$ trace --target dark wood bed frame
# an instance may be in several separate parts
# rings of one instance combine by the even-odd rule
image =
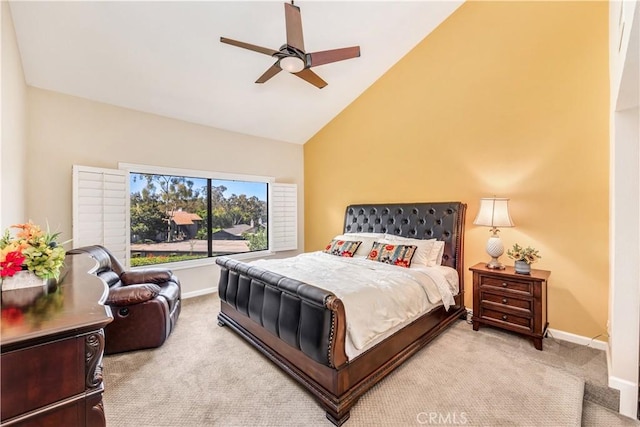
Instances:
[[[455,268],[459,276],[460,292],[455,298],[456,304],[447,311],[441,306],[422,316],[354,359],[348,361],[345,351],[346,319],[342,301],[330,292],[224,257],[218,258],[216,262],[221,266],[219,289],[221,308],[217,324],[231,328],[297,381],[320,401],[330,422],[339,426],[349,418],[351,408],[364,393],[437,336],[457,319],[466,315],[464,304],[464,275],[463,264],[465,204],[458,202],[373,205],[354,205],[347,207],[344,232],[380,232],[421,239],[436,238],[445,242],[443,264]]]

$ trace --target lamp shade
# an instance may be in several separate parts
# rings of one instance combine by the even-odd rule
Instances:
[[[494,227],[512,227],[514,224],[510,216],[508,208],[508,203],[509,199],[505,198],[482,198],[480,201],[480,207],[477,215],[473,223],[475,225]]]

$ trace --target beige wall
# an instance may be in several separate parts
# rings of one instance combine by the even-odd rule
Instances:
[[[299,145],[249,136],[112,106],[75,97],[29,87],[28,94],[30,134],[28,152],[29,164],[27,202],[27,213],[34,221],[44,224],[46,220],[53,228],[62,231],[62,239],[71,238],[72,207],[72,165],[76,164],[96,167],[117,168],[119,162],[189,169],[267,176],[274,176],[278,182],[297,183],[299,194],[299,248],[303,246],[303,157],[303,147]],[[217,285],[217,268],[210,266],[179,272],[184,292],[194,292]]]
[[[1,65],[0,69],[1,95],[0,115],[1,119],[0,160],[0,230],[6,229],[9,225],[24,222],[25,218],[25,170],[27,138],[27,119],[26,86],[16,39],[14,27],[8,2],[2,0],[1,7]]]
[[[488,260],[484,247],[489,236],[488,229],[472,225],[481,197],[495,195],[511,198],[511,213],[516,227],[501,232],[506,247],[516,243],[537,247],[544,258],[535,267],[551,271],[548,303],[550,327],[589,337],[605,333],[607,317],[608,267],[608,151],[609,127],[608,45],[607,2],[467,2],[305,145],[305,250],[318,250],[341,230],[344,208],[348,203],[459,200],[467,203],[465,266]],[[472,307],[471,276],[467,271],[465,304]],[[513,263],[505,255],[502,262]]]

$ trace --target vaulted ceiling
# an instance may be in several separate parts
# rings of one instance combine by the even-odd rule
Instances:
[[[333,118],[460,6],[462,1],[307,1],[294,2],[301,10],[306,51],[312,52],[356,45],[361,46],[361,57],[315,67],[314,71],[329,83],[327,87],[319,89],[283,71],[264,84],[253,83],[275,60],[268,56],[220,43],[221,36],[278,50],[286,40],[283,1],[182,1],[60,2],[54,1],[28,2],[14,1],[10,4],[27,84],[33,86],[123,107],[232,131],[295,143],[304,143]]]

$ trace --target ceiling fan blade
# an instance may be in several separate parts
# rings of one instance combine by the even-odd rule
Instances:
[[[220,41],[223,43],[239,47],[253,51],[265,54],[271,56],[273,56],[279,52],[275,50],[254,45],[248,43],[242,42],[227,38],[221,36]]]
[[[327,82],[326,82],[311,70],[307,68],[297,73],[292,73],[308,82],[321,89],[326,86],[327,86]]]
[[[287,44],[303,52],[304,52],[304,46],[302,26],[300,7],[285,2],[285,18],[286,24]]]
[[[350,47],[330,50],[311,53],[307,55],[310,59],[310,67],[321,65],[344,60],[353,58],[360,57],[360,48],[361,47],[357,46]]]
[[[271,78],[283,70],[279,67],[278,62],[277,62],[269,68],[266,72],[261,75],[255,83],[264,83]]]

